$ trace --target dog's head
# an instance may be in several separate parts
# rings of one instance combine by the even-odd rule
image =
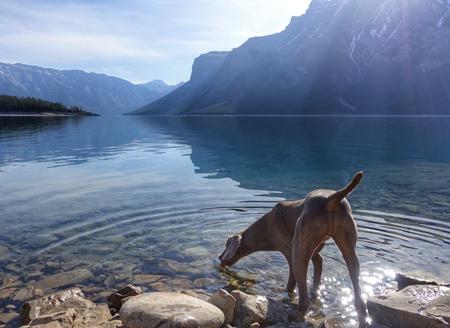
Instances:
[[[237,261],[245,255],[243,254],[242,253],[242,244],[243,238],[241,234],[235,234],[227,240],[226,244],[225,249],[221,255],[219,257],[222,266],[230,266],[234,265]]]

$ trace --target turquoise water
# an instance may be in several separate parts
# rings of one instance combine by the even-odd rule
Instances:
[[[286,301],[287,264],[279,254],[258,253],[240,262],[229,272],[219,271],[217,258],[228,236],[243,229],[271,208],[278,200],[303,198],[312,188],[340,188],[359,170],[364,170],[365,176],[361,185],[350,198],[359,229],[358,252],[361,260],[363,289],[366,296],[393,287],[392,274],[396,271],[424,270],[444,278],[449,275],[450,220],[450,118],[263,117],[259,118],[203,117],[89,117],[72,119],[42,118],[0,118],[0,280],[12,279],[16,282],[5,291],[0,288],[0,310],[8,304],[21,304],[14,294],[27,286],[39,285],[46,292],[73,285],[81,286],[89,297],[100,302],[108,292],[131,281],[147,290],[170,290],[191,289],[211,291],[228,284],[239,284],[247,291],[269,295]],[[325,316],[346,327],[353,327],[355,319],[347,270],[337,249],[331,242],[324,250],[324,279],[321,294],[313,309],[312,316]],[[80,269],[87,269],[92,275],[57,288],[44,279],[59,273]]]

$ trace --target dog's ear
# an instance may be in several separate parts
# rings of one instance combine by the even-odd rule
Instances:
[[[239,234],[237,234],[230,238],[229,238],[226,244],[226,248],[224,252],[221,257],[222,262],[223,261],[228,261],[232,259],[236,254],[242,242],[242,236]]]

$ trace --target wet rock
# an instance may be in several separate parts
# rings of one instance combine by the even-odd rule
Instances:
[[[209,303],[193,297],[179,293],[164,293],[156,292],[143,294],[132,298],[123,305],[120,311],[120,317],[124,324],[125,328],[135,328],[174,327],[190,327],[217,328],[221,327],[225,320],[224,315],[220,309]]]
[[[155,291],[160,292],[168,292],[169,290],[168,286],[164,283],[160,281],[153,283],[149,286]]]
[[[213,285],[215,281],[213,279],[209,278],[200,278],[195,280],[194,280],[193,284],[194,288],[199,288]]]
[[[434,276],[428,273],[422,272],[415,272],[411,273],[397,273],[395,280],[396,280],[399,291],[409,286],[416,285],[421,285],[450,286],[450,282],[445,282]]]
[[[131,280],[132,282],[139,285],[148,284],[154,283],[162,279],[165,276],[160,275],[146,274],[141,274],[139,275],[134,275]]]
[[[233,320],[234,316],[236,301],[235,297],[226,291],[222,289],[220,289],[215,293],[214,293],[208,301],[210,303],[221,309],[225,316],[225,323],[227,324],[231,324]]]
[[[247,328],[260,328],[261,326],[261,324],[257,322],[256,322],[252,324]]]
[[[9,299],[15,294],[17,290],[14,288],[3,288],[5,289],[0,289],[0,299]]]
[[[42,290],[33,286],[27,286],[17,291],[14,295],[13,300],[16,301],[23,302],[38,297],[42,297],[44,294]]]
[[[119,312],[121,307],[125,300],[133,296],[137,296],[138,295],[143,294],[141,288],[133,286],[134,285],[128,284],[130,285],[125,286],[109,296],[108,296],[107,300],[109,308],[112,314],[118,313]]]
[[[12,312],[8,313],[0,313],[0,325],[3,325],[8,323],[14,320],[18,317],[18,313]]]
[[[92,273],[86,269],[76,269],[70,271],[58,273],[47,277],[39,281],[35,285],[36,287],[44,290],[55,289],[76,284],[81,283],[94,277]]]
[[[9,248],[3,245],[0,245],[0,260],[6,259],[9,256],[10,252]]]
[[[235,297],[236,301],[235,313],[233,323],[234,326],[241,327],[247,327],[253,323],[258,322],[264,327],[273,324],[284,323],[288,323],[288,313],[283,304],[272,299],[262,296],[255,296],[246,294],[236,290],[230,294]]]
[[[65,311],[57,312],[44,315],[32,320],[29,325],[32,327],[35,326],[49,324],[53,322],[58,322],[59,326],[62,328],[72,328],[74,323],[74,320],[77,314],[75,310],[72,308]]]
[[[404,327],[413,328],[441,328],[450,326],[450,288],[439,286],[409,286],[402,290],[386,296],[378,296],[369,299],[367,303],[369,313],[375,323],[385,325],[394,328],[400,328]]]
[[[273,325],[268,326],[265,328],[315,328],[315,327],[312,323],[308,322],[301,322],[297,323],[290,323],[284,324],[286,323],[281,323]],[[316,328],[327,328],[331,326],[321,326],[321,325]]]
[[[32,320],[57,310],[57,309],[61,311],[65,309],[74,308],[88,308],[93,307],[96,305],[90,301],[85,299],[83,294],[80,289],[74,288],[43,297],[39,299],[27,302],[23,304],[20,310],[20,316],[22,324],[26,324]]]

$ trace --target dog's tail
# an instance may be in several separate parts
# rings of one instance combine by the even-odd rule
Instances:
[[[335,192],[328,197],[328,202],[327,209],[330,211],[335,211],[342,200],[347,196],[357,187],[361,180],[363,176],[363,172],[360,171],[355,175],[350,183],[344,188]]]

